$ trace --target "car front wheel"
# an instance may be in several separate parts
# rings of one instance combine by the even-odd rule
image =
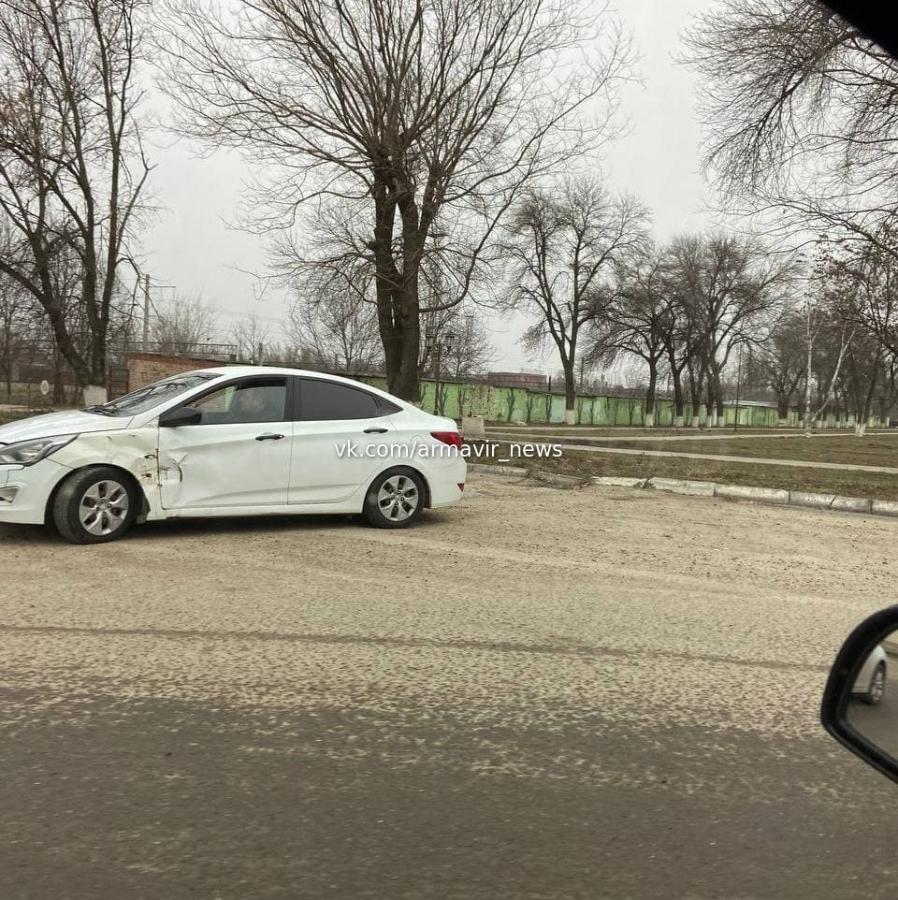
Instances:
[[[395,469],[383,473],[374,480],[366,496],[363,512],[364,517],[370,525],[383,528],[397,528],[408,527],[418,518],[423,509],[425,501],[425,490],[423,480],[417,473],[410,469]]]
[[[52,512],[52,520],[60,534],[68,541],[81,544],[108,542],[120,538],[132,525],[137,513],[137,499],[133,486],[121,472],[107,467],[94,467],[76,473],[63,483],[54,500]]]

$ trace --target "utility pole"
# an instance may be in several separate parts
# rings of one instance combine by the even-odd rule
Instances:
[[[149,341],[149,327],[150,305],[150,274],[144,275],[144,304],[143,327],[143,345],[142,349],[146,352]]]

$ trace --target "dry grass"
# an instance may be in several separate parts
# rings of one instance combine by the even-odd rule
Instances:
[[[898,434],[882,434],[878,435],[808,438],[803,435],[766,440],[762,438],[722,440],[700,440],[676,442],[614,441],[613,447],[636,449],[707,454],[838,463],[855,465],[898,467]],[[566,436],[562,442],[576,443],[576,438],[571,442]]]
[[[606,454],[565,450],[561,458],[536,460],[516,459],[501,464],[497,460],[510,456],[508,444],[504,444],[493,458],[470,458],[469,462],[534,467],[542,471],[578,476],[662,477],[838,494],[845,496],[898,500],[898,476],[883,474],[743,463],[656,457]],[[804,439],[809,444],[817,441]]]

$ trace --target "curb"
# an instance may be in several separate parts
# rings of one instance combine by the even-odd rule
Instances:
[[[850,512],[898,518],[898,501],[848,497],[838,495],[739,485],[721,484],[710,482],[681,480],[657,477],[648,479],[612,476],[596,476],[591,479],[593,484],[607,487],[646,488],[683,495],[713,497],[730,500],[750,501],[767,505],[788,506]],[[468,464],[468,471],[473,473],[512,476],[526,476],[529,472],[523,468],[477,464]]]
[[[653,478],[646,481],[646,486],[662,491],[709,496],[731,500],[745,500],[768,505],[823,509],[898,517],[898,502],[863,498],[844,497],[837,495],[749,486],[683,481],[672,479]],[[600,483],[599,479],[593,480]]]
[[[493,474],[507,476],[524,476],[528,473],[525,468],[496,465],[469,463],[466,470],[470,473],[481,474]]]

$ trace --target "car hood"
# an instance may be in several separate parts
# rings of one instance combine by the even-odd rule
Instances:
[[[131,417],[109,417],[77,410],[72,410],[35,416],[13,422],[0,427],[0,444],[4,445],[37,438],[52,437],[57,435],[122,430],[131,423]]]

